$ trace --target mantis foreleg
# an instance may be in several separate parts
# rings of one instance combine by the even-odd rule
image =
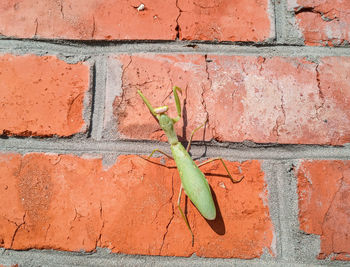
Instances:
[[[242,178],[238,180],[234,180],[229,171],[226,165],[221,157],[219,157],[211,159],[199,164],[198,167],[200,167],[204,165],[214,161],[219,160],[221,161],[226,171],[230,178],[233,183],[238,183],[245,177],[242,177]]]
[[[176,107],[178,116],[177,117],[172,119],[174,122],[175,124],[181,117],[181,103],[178,96],[177,91],[180,91],[181,93],[181,89],[179,87],[175,86],[173,88],[173,92],[175,100]]]

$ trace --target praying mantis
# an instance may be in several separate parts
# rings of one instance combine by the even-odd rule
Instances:
[[[194,241],[194,236],[188,221],[180,206],[182,190],[184,190],[186,195],[187,195],[203,217],[208,220],[214,220],[216,217],[216,210],[210,187],[203,173],[199,168],[204,165],[217,160],[220,160],[224,167],[229,177],[233,183],[239,183],[244,177],[238,180],[233,179],[226,165],[221,157],[213,158],[201,163],[197,166],[189,154],[189,150],[191,145],[192,139],[196,131],[197,131],[205,125],[207,121],[203,124],[192,131],[186,150],[184,147],[179,141],[173,125],[181,119],[181,103],[177,91],[181,92],[180,88],[174,85],[173,90],[177,113],[177,117],[171,119],[166,113],[168,110],[168,106],[162,106],[154,109],[148,100],[140,90],[137,91],[153,116],[158,120],[159,124],[165,133],[171,148],[172,156],[158,149],[154,149],[148,157],[149,159],[156,151],[175,161],[181,180],[181,185],[177,202],[177,206],[191,234],[192,238],[192,245]]]

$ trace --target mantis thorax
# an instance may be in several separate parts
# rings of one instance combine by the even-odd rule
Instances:
[[[168,142],[172,145],[174,145],[178,143],[178,139],[176,133],[174,129],[174,123],[173,119],[172,119],[165,114],[161,114],[157,116],[161,127],[164,131],[165,132],[168,139]]]

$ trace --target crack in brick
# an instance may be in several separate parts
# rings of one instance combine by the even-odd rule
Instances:
[[[161,209],[165,206],[170,203],[172,203],[172,199],[173,195],[169,198],[169,200],[165,202],[167,203],[162,204],[158,210],[157,209],[156,214],[154,218],[151,223],[153,223],[157,218]]]
[[[327,22],[334,21],[332,20],[338,19],[338,17],[330,18],[325,15],[331,11],[331,10],[326,12],[322,12],[316,9],[314,8],[316,7],[306,7],[300,6],[302,7],[297,8],[294,13],[297,15],[301,13],[312,13],[320,15],[322,19],[323,20]]]
[[[93,21],[92,29],[91,38],[95,37],[94,36],[96,31],[96,24],[94,15],[92,19]]]
[[[342,174],[342,177],[340,179],[340,184],[337,190],[334,194],[331,200],[327,210],[324,216],[322,221],[321,232],[321,238],[324,234],[324,227],[326,220],[329,215],[330,209],[331,209],[333,205],[337,195],[341,190],[344,184],[344,174]],[[334,236],[332,232],[331,245],[331,250],[333,253],[334,245]],[[323,254],[325,253],[320,253]]]
[[[69,118],[71,115],[72,109],[75,103],[75,101],[76,101],[83,97],[84,95],[83,93],[79,93],[78,95],[73,98],[74,99],[69,100],[67,113],[66,120],[67,124],[71,123],[69,122]]]
[[[70,225],[70,229],[71,231],[74,227],[72,225],[73,222],[75,222],[75,220],[79,219],[83,217],[85,217],[79,213],[78,212],[76,208],[74,208],[75,212],[74,218],[73,219],[70,223],[71,227]]]
[[[51,225],[52,224],[49,224],[46,230],[45,236],[44,240],[46,241],[49,229],[50,229]]]
[[[219,8],[220,6],[220,4],[218,4],[211,6],[204,6],[197,3],[193,2],[193,5],[198,7],[202,9],[206,9]]]
[[[129,55],[129,61],[125,67],[123,66],[122,74],[121,75],[121,84],[122,92],[122,96],[123,98],[124,89],[123,91],[124,85],[124,76],[126,71],[132,62],[132,57],[133,56]]]
[[[174,206],[173,204],[174,188],[174,173],[172,176],[172,194],[170,198],[170,201],[172,205],[172,214],[170,219],[167,225],[166,226],[165,232],[162,239],[162,243],[159,251],[159,254],[161,254],[161,250],[162,251],[166,236],[167,236],[168,230],[170,225],[174,218],[175,214]]]
[[[15,238],[20,228],[24,225],[25,225],[25,221],[26,213],[24,213],[22,221],[23,222],[18,225],[16,222],[15,224],[17,227],[14,232],[11,240],[10,249],[12,249]]]
[[[176,35],[175,40],[179,40],[180,39],[180,35],[181,29],[179,23],[179,19],[181,15],[182,11],[183,12],[178,5],[178,1],[180,0],[176,0],[175,6],[176,4],[176,6],[179,11],[179,13],[176,19],[176,28],[175,26]]]
[[[316,113],[316,117],[319,121],[320,119],[319,117],[320,109],[323,109],[325,103],[325,99],[321,88],[320,76],[319,69],[319,64],[317,64],[315,68],[316,74],[316,79],[318,90],[319,97],[321,101],[321,104],[319,105],[315,105]]]
[[[117,104],[117,113],[121,113],[123,112],[122,110],[126,108],[121,106],[124,104],[125,93],[124,82],[124,76],[126,71],[131,64],[132,62],[132,57],[133,56],[129,55],[129,61],[125,67],[123,66],[121,77],[121,96],[116,98],[116,99],[120,98],[120,99]],[[129,87],[129,84],[128,85]]]
[[[281,99],[280,97],[281,103],[280,107],[283,115],[283,117],[280,123],[280,116],[277,117],[276,124],[276,130],[277,142],[279,141],[280,133],[280,127],[285,124],[286,118],[286,114],[284,106],[285,106],[284,99],[284,95],[282,90],[280,90],[281,94]]]
[[[59,1],[60,12],[63,19],[65,18],[64,12],[63,9],[63,5],[64,1],[62,0]]]
[[[34,38],[36,35],[37,37],[38,29],[38,18],[36,18],[34,22],[35,24]]]
[[[100,200],[99,214],[100,212],[100,219],[102,222],[101,229],[100,227],[99,235],[97,239],[95,244],[95,248],[97,248],[98,245],[101,246],[102,231],[103,231],[105,223],[104,224],[103,214],[103,210],[102,203]]]
[[[284,97],[284,93],[282,89],[281,89],[279,85],[277,85],[277,90],[279,91],[280,95],[280,110],[282,114],[278,115],[278,116],[276,119],[275,125],[272,130],[272,131],[276,136],[276,142],[279,142],[280,134],[280,127],[285,124],[286,120],[286,115]],[[264,57],[261,65],[259,72],[260,71],[263,69],[263,64],[264,64],[266,59]]]

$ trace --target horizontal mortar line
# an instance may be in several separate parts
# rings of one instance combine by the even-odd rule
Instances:
[[[237,55],[272,56],[297,57],[305,56],[350,56],[350,49],[347,47],[315,47],[291,45],[280,45],[258,46],[249,44],[245,45],[212,44],[202,43],[180,42],[138,43],[117,43],[98,45],[87,45],[84,43],[64,44],[46,42],[23,40],[0,40],[0,53],[7,53],[22,54],[35,53],[39,55],[46,54],[59,54],[69,56],[97,56],[122,53],[169,53],[202,54]],[[197,48],[193,48],[194,44]]]
[[[117,155],[126,154],[141,154],[146,155],[156,148],[163,150],[170,154],[170,146],[165,143],[161,143],[145,141],[98,141],[90,140],[86,141],[76,140],[53,140],[19,139],[11,138],[0,140],[0,152],[28,153],[35,152],[69,154],[75,154],[80,155],[86,153],[102,155],[107,154],[113,154]],[[224,147],[220,145],[204,144],[202,145],[194,143],[191,148],[191,153],[194,158],[209,157],[222,157],[226,159],[272,159],[276,160],[295,159],[337,159],[350,160],[350,146],[339,147],[306,145],[278,145],[270,147],[264,146],[248,147],[241,144],[234,144],[229,147]],[[156,157],[161,154],[155,154]]]
[[[190,257],[182,257],[143,255],[131,255],[116,253],[110,253],[109,250],[102,248],[97,248],[97,252],[93,253],[57,251],[58,250],[38,250],[34,249],[27,251],[6,250],[2,255],[0,253],[0,265],[2,262],[6,265],[17,263],[21,265],[30,263],[34,266],[92,266],[175,266],[193,266],[197,267],[212,266],[269,266],[276,267],[282,264],[290,265],[290,261],[274,259],[250,259],[248,260],[236,258],[209,258],[194,256]],[[306,263],[299,263],[295,260],[294,264],[298,266],[311,266]],[[316,263],[320,264],[320,261],[311,260],[310,263]],[[346,265],[338,261],[340,266]],[[337,264],[330,263],[331,266]]]

